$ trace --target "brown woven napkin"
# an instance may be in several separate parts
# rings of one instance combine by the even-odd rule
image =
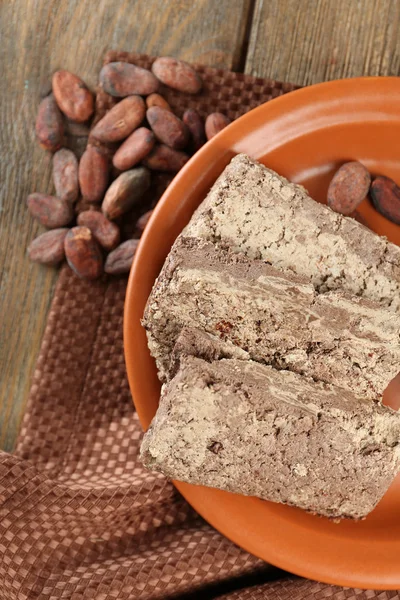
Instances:
[[[399,599],[398,592],[364,592],[320,584],[282,573],[246,553],[216,532],[197,515],[162,476],[147,472],[138,461],[138,450],[142,434],[129,392],[123,356],[122,325],[126,278],[106,279],[92,283],[80,281],[68,268],[63,268],[59,278],[34,376],[29,402],[14,456],[0,453],[0,600],[107,599],[225,598],[233,600],[351,598]],[[196,107],[204,114],[219,109],[233,119],[262,102],[290,90],[293,86],[210,68],[198,67],[205,81],[205,92],[199,97],[188,98],[170,91],[167,98],[178,113],[188,106]],[[125,54],[121,56],[143,66],[150,66],[151,58]],[[154,203],[162,188],[162,177],[153,190],[149,203]],[[105,107],[109,99],[100,95],[100,104]],[[113,53],[107,60],[121,58],[120,54]]]

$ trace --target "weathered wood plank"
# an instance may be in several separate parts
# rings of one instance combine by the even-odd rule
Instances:
[[[269,77],[298,84],[305,85],[338,78],[368,75],[400,75],[400,2],[396,0],[256,0],[248,52],[245,67],[245,72],[262,77]]]
[[[215,66],[236,69],[240,63],[251,0],[198,0],[194,3],[183,0],[122,0],[91,2],[87,0],[73,0],[61,3],[55,0],[17,0],[2,3],[0,9],[0,36],[2,40],[0,55],[3,74],[0,86],[1,110],[0,145],[0,385],[0,448],[12,449],[24,408],[34,365],[39,348],[57,272],[33,265],[25,258],[26,247],[41,229],[28,215],[24,200],[31,191],[52,192],[50,156],[37,147],[34,137],[34,123],[41,87],[45,85],[54,70],[61,67],[77,73],[91,86],[95,86],[103,54],[110,48],[174,56]]]

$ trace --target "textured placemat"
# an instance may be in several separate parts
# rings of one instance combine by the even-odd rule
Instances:
[[[122,325],[126,278],[87,283],[77,279],[68,268],[63,268],[59,278],[34,376],[29,402],[14,456],[0,453],[0,600],[42,599],[114,599],[217,598],[252,600],[346,598],[400,598],[398,592],[365,592],[324,585],[285,574],[249,555],[216,532],[197,515],[162,476],[147,472],[138,461],[138,450],[142,434],[132,403],[127,381],[123,356]],[[215,69],[197,66],[206,83],[201,97],[189,97],[167,91],[168,100],[179,115],[187,106],[196,107],[203,115],[218,109],[233,119],[262,102],[291,90],[294,86]],[[145,56],[109,53],[106,60],[127,59],[147,68],[152,62]],[[154,203],[168,179],[160,178],[147,202]],[[110,98],[101,93],[98,105],[98,115],[110,105]]]

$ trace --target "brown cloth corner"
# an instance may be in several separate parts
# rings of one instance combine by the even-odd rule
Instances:
[[[209,599],[216,598],[248,600],[319,599],[400,599],[398,592],[376,592],[346,589],[313,582],[280,572],[246,553],[205,523],[162,476],[146,471],[137,459],[142,433],[132,402],[126,376],[123,351],[122,325],[126,278],[106,278],[94,283],[80,281],[66,266],[60,274],[35,372],[29,401],[14,456],[0,452],[0,600],[111,599]],[[200,97],[187,97],[171,90],[166,94],[178,114],[188,107],[196,107],[203,115],[219,109],[233,119],[259,104],[294,88],[290,85],[220,70],[197,66],[206,83]],[[147,68],[153,60],[146,56],[113,52],[105,60],[128,60]],[[148,204],[154,204],[169,179],[158,180]],[[109,105],[110,99],[102,92],[99,96],[98,115]]]

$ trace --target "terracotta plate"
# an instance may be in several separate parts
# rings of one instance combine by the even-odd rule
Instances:
[[[139,324],[148,295],[173,242],[225,166],[236,153],[245,152],[293,181],[303,184],[315,200],[324,202],[328,184],[334,172],[343,161],[360,160],[374,173],[384,174],[400,182],[400,78],[363,78],[324,83],[293,92],[264,104],[236,121],[200,150],[172,182],[156,209],[143,237],[130,277],[126,302],[125,321],[125,343],[128,377],[142,427],[147,428],[156,411],[160,389],[154,363],[147,348],[145,332]],[[377,589],[400,589],[400,477],[398,477],[379,505],[366,520],[358,523],[344,522],[337,524],[293,508],[207,488],[180,483],[174,483],[191,505],[213,526],[244,549],[279,567],[300,575],[332,584]],[[387,221],[365,200],[360,210],[371,228],[400,245],[400,227]]]

